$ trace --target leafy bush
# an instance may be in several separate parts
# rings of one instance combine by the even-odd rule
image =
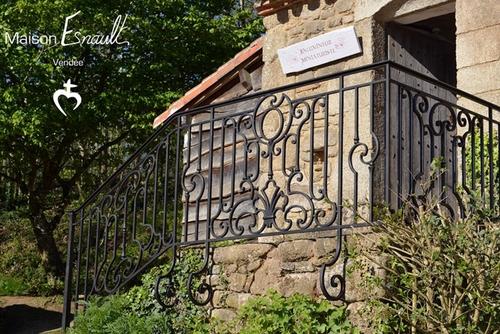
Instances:
[[[27,285],[18,277],[12,277],[4,274],[0,274],[0,296],[9,296],[20,295],[25,294],[28,289]]]
[[[213,326],[215,333],[229,333],[256,334],[265,333],[270,334],[293,333],[340,333],[344,334],[355,333],[359,333],[359,331],[353,327],[347,319],[347,312],[345,307],[338,307],[325,300],[316,300],[308,296],[299,294],[295,294],[287,298],[280,295],[275,291],[270,290],[266,295],[250,299],[239,311],[236,319],[226,324],[216,322]]]
[[[0,295],[51,295],[62,291],[63,281],[46,272],[42,265],[42,259],[40,253],[37,249],[30,223],[28,219],[23,218],[23,212],[11,211],[0,214],[0,254],[3,254],[0,258]]]
[[[129,302],[125,295],[119,295],[95,300],[89,304],[84,314],[76,317],[74,325],[70,332],[75,334],[106,333],[112,334],[133,333],[168,333],[165,327],[165,320],[160,313],[153,313],[147,316],[141,316],[129,311]]]
[[[417,207],[411,206],[395,215],[387,215],[381,225],[374,226],[375,231],[382,238],[372,249],[356,254],[360,250],[349,250],[359,264],[363,258],[381,267],[387,272],[384,279],[367,276],[365,283],[368,288],[381,287],[387,292],[386,297],[371,303],[372,312],[379,315],[373,318],[373,325],[377,325],[379,333],[409,332],[416,333],[497,333],[500,326],[500,252],[499,244],[500,227],[490,213],[479,210],[469,203],[469,213],[465,219],[452,220],[439,205],[429,205]],[[370,238],[364,235],[360,238]]]
[[[189,299],[186,284],[189,273],[194,272],[202,266],[202,255],[199,249],[186,249],[182,254],[174,269],[174,273],[173,277],[177,301],[172,308],[164,312],[159,304],[154,297],[154,288],[157,277],[166,273],[170,267],[168,263],[160,266],[154,267],[147,273],[143,275],[141,285],[132,287],[125,295],[129,306],[129,310],[135,314],[142,317],[147,317],[152,314],[161,314],[166,324],[164,331],[166,333],[189,333],[204,327],[208,320],[208,316],[206,311],[192,303]]]
[[[191,333],[208,333],[208,315],[205,309],[196,306],[187,298],[187,289],[185,284],[189,274],[201,267],[202,257],[199,251],[195,249],[189,249],[184,251],[175,268],[174,275],[174,280],[177,296],[177,303],[171,308],[164,312],[154,297],[154,288],[157,276],[166,274],[171,264],[164,264],[153,267],[150,271],[143,275],[141,280],[142,284],[131,288],[128,292],[116,296],[92,299],[88,304],[85,312],[76,317],[74,326],[70,333],[76,334],[91,333]]]
[[[247,304],[240,309],[236,318],[226,323],[216,319],[210,321],[207,309],[193,305],[188,299],[185,284],[188,274],[198,268],[201,262],[201,255],[195,250],[188,250],[178,263],[175,271],[174,282],[177,287],[178,301],[172,308],[163,312],[153,295],[154,284],[157,276],[168,271],[168,264],[156,267],[142,277],[142,284],[132,288],[127,292],[120,295],[95,299],[90,302],[85,312],[76,317],[74,326],[69,332],[73,334],[102,333],[194,333],[207,334],[211,333],[224,334],[240,333],[245,334],[276,333],[344,333],[342,334],[359,333],[348,321],[346,307],[336,307],[324,300],[316,300],[307,296],[296,294],[286,298],[273,291],[263,296],[250,299]]]

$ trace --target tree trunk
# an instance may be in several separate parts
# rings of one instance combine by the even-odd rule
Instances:
[[[61,278],[64,277],[64,265],[53,234],[55,227],[46,218],[40,205],[34,200],[30,199],[30,218],[38,249],[42,256],[42,264],[47,271]]]

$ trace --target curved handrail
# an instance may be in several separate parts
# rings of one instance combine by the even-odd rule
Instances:
[[[71,211],[75,212],[80,210],[88,204],[107,185],[112,181],[114,177],[118,174],[132,161],[155,139],[179,116],[179,112],[184,116],[190,116],[200,111],[212,108],[220,108],[232,104],[272,94],[280,91],[292,89],[319,82],[355,74],[386,65],[402,70],[414,76],[445,88],[468,99],[491,108],[500,112],[500,106],[485,100],[448,84],[437,79],[433,78],[390,60],[382,61],[354,68],[325,75],[310,79],[250,94],[221,102],[198,107],[188,110],[181,110],[171,114],[137,150],[124,162],[118,167],[116,171],[112,174],[77,208]]]
[[[77,247],[75,296],[79,299],[78,281],[82,281],[85,298],[92,293],[113,293],[167,251],[175,253],[180,246],[197,245],[205,247],[204,265],[191,275],[204,275],[207,270],[210,243],[219,241],[296,233],[334,231],[339,241],[336,250],[340,253],[343,228],[365,226],[354,219],[344,224],[345,199],[352,201],[354,210],[365,205],[372,222],[374,205],[381,202],[398,209],[402,197],[413,196],[417,179],[423,177],[435,155],[451,155],[449,171],[437,181],[439,190],[451,186],[446,194],[453,198],[450,211],[462,206],[456,186],[459,172],[465,187],[479,185],[484,194],[487,185],[492,195],[483,196],[491,202],[500,194],[500,186],[493,188],[493,169],[500,174],[500,162],[493,162],[493,141],[497,139],[500,152],[500,123],[493,111],[500,111],[500,107],[442,82],[390,61],[383,61],[255,93],[222,102],[174,113],[71,214],[64,305],[69,305],[73,248]],[[340,290],[335,293],[327,285],[326,268],[334,264],[339,253],[321,269],[320,285],[327,298],[342,299],[345,281],[336,276]],[[444,89],[451,99],[442,98],[432,89],[423,89],[404,82],[392,70],[399,71]],[[458,105],[457,96],[482,105],[481,114]],[[468,175],[465,167],[458,167],[457,154],[464,162],[466,154],[472,155],[472,174]],[[294,89],[314,85],[316,91],[307,96]],[[343,184],[350,181],[353,195],[344,195]],[[408,153],[420,163],[417,167],[405,162]],[[489,175],[475,176],[475,158],[483,175],[489,167]],[[207,297],[197,301],[204,304],[210,297],[210,288],[206,287]],[[136,238],[136,227],[145,234],[145,239]],[[480,143],[479,154],[474,146],[475,136]],[[345,96],[351,96],[355,103],[344,102]],[[426,140],[433,143],[432,148],[425,148]],[[338,80],[337,85],[329,85],[330,80]],[[271,124],[266,127],[265,120],[269,117]],[[356,81],[344,80],[355,75]],[[73,232],[79,237],[73,243]],[[472,145],[472,153],[465,151]]]

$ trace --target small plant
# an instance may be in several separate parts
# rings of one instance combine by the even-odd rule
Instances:
[[[338,307],[325,300],[317,300],[305,295],[295,294],[289,297],[283,297],[275,291],[269,291],[266,295],[253,298],[240,309],[235,320],[224,322],[217,319],[208,319],[208,309],[197,307],[185,299],[180,299],[178,304],[164,312],[159,308],[151,293],[152,277],[158,273],[153,271],[143,276],[143,285],[135,287],[125,294],[102,298],[97,298],[90,302],[85,312],[76,317],[74,327],[70,330],[70,334],[107,333],[115,334],[128,333],[186,333],[209,334],[259,334],[263,333],[270,334],[294,333],[315,334],[327,333],[350,334],[356,334],[360,332],[347,321],[347,311],[345,307]]]
[[[0,296],[9,296],[20,295],[25,294],[28,289],[26,285],[21,279],[17,277],[13,277],[2,274],[0,274]]]
[[[22,210],[14,211],[0,213],[0,255],[0,291],[0,295],[41,295],[46,296],[62,292],[63,284],[62,279],[56,277],[45,270],[42,264],[42,257],[36,246],[29,219],[23,218],[25,214]],[[57,233],[63,233],[58,230]]]
[[[74,326],[70,332],[74,334],[95,333],[173,333],[208,333],[208,313],[202,308],[196,306],[188,299],[186,283],[189,273],[199,268],[202,262],[202,257],[198,249],[188,249],[183,252],[176,266],[173,279],[176,287],[177,301],[170,309],[164,311],[153,295],[156,278],[166,273],[170,267],[169,263],[154,267],[142,276],[141,284],[133,287],[125,293],[115,296],[94,299],[89,302],[85,312],[76,317]]]
[[[227,323],[215,322],[212,332],[230,334],[234,333],[249,334],[258,334],[265,333],[270,334],[293,333],[307,333],[311,334],[320,333],[335,333],[350,334],[359,333],[359,331],[353,327],[347,318],[347,311],[345,307],[338,307],[325,300],[318,300],[308,296],[299,294],[294,294],[289,297],[282,296],[275,291],[271,290],[265,295],[251,299],[239,310],[237,317],[232,321]]]
[[[84,314],[75,318],[74,326],[69,333],[78,334],[103,333],[115,334],[132,333],[169,333],[163,317],[160,313],[152,313],[147,316],[140,316],[134,312],[130,312],[128,299],[123,294],[95,300],[89,304]]]

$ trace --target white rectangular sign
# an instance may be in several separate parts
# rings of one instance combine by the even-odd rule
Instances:
[[[283,71],[285,74],[297,72],[356,54],[361,52],[361,47],[355,32],[354,27],[350,26],[329,32],[313,38],[289,46],[278,50],[278,54]]]

